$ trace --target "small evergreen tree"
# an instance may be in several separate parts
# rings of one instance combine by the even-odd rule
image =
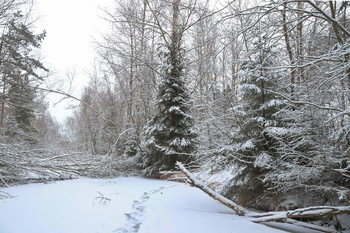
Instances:
[[[9,83],[8,99],[10,103],[10,112],[14,117],[19,127],[24,131],[33,131],[33,121],[35,118],[35,100],[36,96],[34,88],[30,87],[29,81],[27,77],[22,77],[18,74],[17,78],[12,78]]]

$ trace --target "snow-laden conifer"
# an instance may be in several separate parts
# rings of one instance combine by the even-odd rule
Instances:
[[[238,93],[241,98],[240,104],[231,109],[235,122],[231,136],[231,148],[222,152],[226,154],[227,160],[231,161],[237,171],[236,175],[233,180],[227,184],[227,192],[233,185],[239,185],[245,189],[256,190],[263,187],[263,183],[261,179],[266,171],[270,168],[271,161],[278,156],[276,149],[277,141],[266,132],[270,129],[276,132],[282,132],[285,130],[280,120],[275,115],[285,106],[286,102],[279,97],[274,92],[281,88],[277,86],[277,80],[284,74],[271,68],[275,65],[275,59],[278,54],[273,48],[269,46],[263,41],[259,41],[256,45],[252,58],[242,63],[241,68]]]
[[[184,77],[184,66],[183,51],[178,49],[177,44],[167,48],[167,51],[161,53],[164,59],[164,63],[161,69],[162,80],[158,88],[158,107],[159,111],[153,119],[149,122],[145,128],[145,139],[144,144],[147,151],[143,158],[143,162],[146,169],[146,174],[151,175],[161,170],[173,169],[176,161],[189,162],[195,149],[196,130],[194,126],[193,118],[189,113],[191,104],[190,97],[186,88]]]

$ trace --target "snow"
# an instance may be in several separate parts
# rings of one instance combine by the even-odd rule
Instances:
[[[169,113],[174,112],[180,114],[183,112],[181,111],[179,106],[171,106],[168,110],[168,112],[171,112]]]
[[[191,141],[186,139],[187,138],[183,138],[177,137],[179,138],[176,138],[170,142],[169,146],[174,146],[181,147],[183,148],[191,145]],[[172,152],[168,154],[172,154],[175,152]]]
[[[265,152],[261,152],[263,153],[260,153],[257,157],[254,162],[254,167],[266,168],[270,168],[272,163],[272,157],[267,153]]]
[[[266,102],[263,104],[262,105],[260,108],[261,109],[266,109],[272,107],[279,106],[283,105],[287,103],[287,101],[283,100],[274,99],[270,100]]]
[[[275,136],[284,136],[289,134],[292,132],[288,129],[283,127],[267,127],[264,131],[270,135]]]
[[[130,177],[132,178],[98,179],[83,179],[63,181],[46,184],[32,184],[1,189],[14,197],[0,200],[0,233],[107,233],[111,232],[124,233],[200,233],[226,233],[238,232],[243,233],[248,232],[275,233],[283,231],[249,221],[249,217],[240,217],[227,207],[214,200],[198,189],[185,184],[149,179]]]
[[[207,187],[209,186],[207,186],[200,181],[191,173],[184,167],[184,165],[179,162],[176,163],[176,164],[180,169],[191,181],[195,186],[200,188],[204,191],[209,194],[217,200],[223,200],[226,204],[230,205],[234,209],[237,214],[242,215],[244,215],[248,212],[244,208],[238,205],[232,201],[226,198],[212,190]]]
[[[260,94],[262,92],[260,88],[256,85],[252,84],[243,84],[238,88],[238,92],[240,96],[244,95],[247,91],[252,92],[256,94]]]
[[[241,145],[241,149],[244,150],[250,150],[254,148],[255,148],[255,146],[254,139],[250,139],[248,140]]]

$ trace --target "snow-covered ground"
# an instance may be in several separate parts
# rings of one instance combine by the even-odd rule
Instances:
[[[211,198],[201,191],[193,187],[183,184],[166,181],[140,178],[117,178],[113,179],[83,179],[63,181],[46,184],[34,184],[18,186],[2,189],[14,197],[0,200],[0,233],[137,233],[239,233],[277,233],[282,231],[260,224],[252,223],[246,218],[235,215],[233,211]]]

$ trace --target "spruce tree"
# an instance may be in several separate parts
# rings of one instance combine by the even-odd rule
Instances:
[[[35,117],[35,100],[36,96],[35,93],[35,89],[30,86],[28,78],[19,76],[11,80],[9,84],[8,99],[11,104],[10,109],[18,125],[21,129],[25,131],[29,131],[33,130],[33,121]]]
[[[159,111],[157,115],[149,122],[145,129],[145,142],[146,152],[143,158],[143,162],[146,169],[146,175],[155,175],[158,171],[174,169],[176,161],[189,162],[195,149],[195,143],[196,134],[193,119],[189,113],[190,103],[190,97],[186,88],[184,77],[184,65],[183,50],[181,47],[182,32],[179,31],[178,21],[179,13],[179,0],[173,0],[173,16],[171,42],[166,47],[166,51],[162,53],[164,60],[161,72],[161,76],[162,80],[158,87],[158,101],[157,103]]]
[[[174,51],[176,48],[170,46],[169,53],[165,53],[166,61],[162,69],[162,76],[163,80],[159,86],[158,100],[159,113],[150,121],[145,130],[146,139],[145,143],[147,150],[143,160],[149,174],[153,174],[160,170],[173,169],[176,161],[187,162],[191,161],[191,154],[195,149],[195,142],[196,134],[193,122],[193,117],[189,115],[190,99],[188,92],[186,89],[183,74],[183,63],[182,56]]]
[[[236,175],[233,180],[228,183],[226,192],[229,196],[232,191],[230,188],[235,187],[234,193],[241,192],[242,195],[261,193],[264,189],[264,185],[262,181],[263,176],[268,169],[272,160],[279,155],[276,149],[277,141],[269,135],[269,131],[274,130],[280,130],[282,122],[275,115],[285,106],[285,101],[282,100],[273,92],[278,90],[277,81],[281,74],[272,69],[275,64],[275,59],[278,54],[269,46],[263,41],[259,41],[251,55],[252,59],[244,62],[241,67],[239,84],[240,86],[238,90],[241,100],[240,105],[232,108],[235,124],[232,134],[230,149],[223,150],[227,157],[226,162],[233,164],[236,170]],[[239,192],[235,186],[241,187]]]
[[[288,93],[287,88],[283,88],[281,80],[288,75],[277,70],[278,62],[278,52],[260,40],[251,55],[252,59],[243,63],[239,74],[239,94],[242,102],[231,110],[235,121],[232,133],[231,144],[220,151],[226,156],[225,163],[229,163],[235,171],[235,177],[227,183],[224,189],[225,195],[234,196],[246,205],[263,208],[267,196],[287,192],[292,190],[300,193],[313,192],[313,196],[317,194],[320,198],[326,196],[328,191],[339,192],[339,196],[349,192],[338,184],[343,185],[345,178],[336,173],[334,167],[339,166],[341,159],[338,151],[327,142],[327,135],[330,127],[325,127],[324,121],[327,117],[327,113],[316,112],[313,107],[294,104],[284,99],[295,97],[295,93]]]

